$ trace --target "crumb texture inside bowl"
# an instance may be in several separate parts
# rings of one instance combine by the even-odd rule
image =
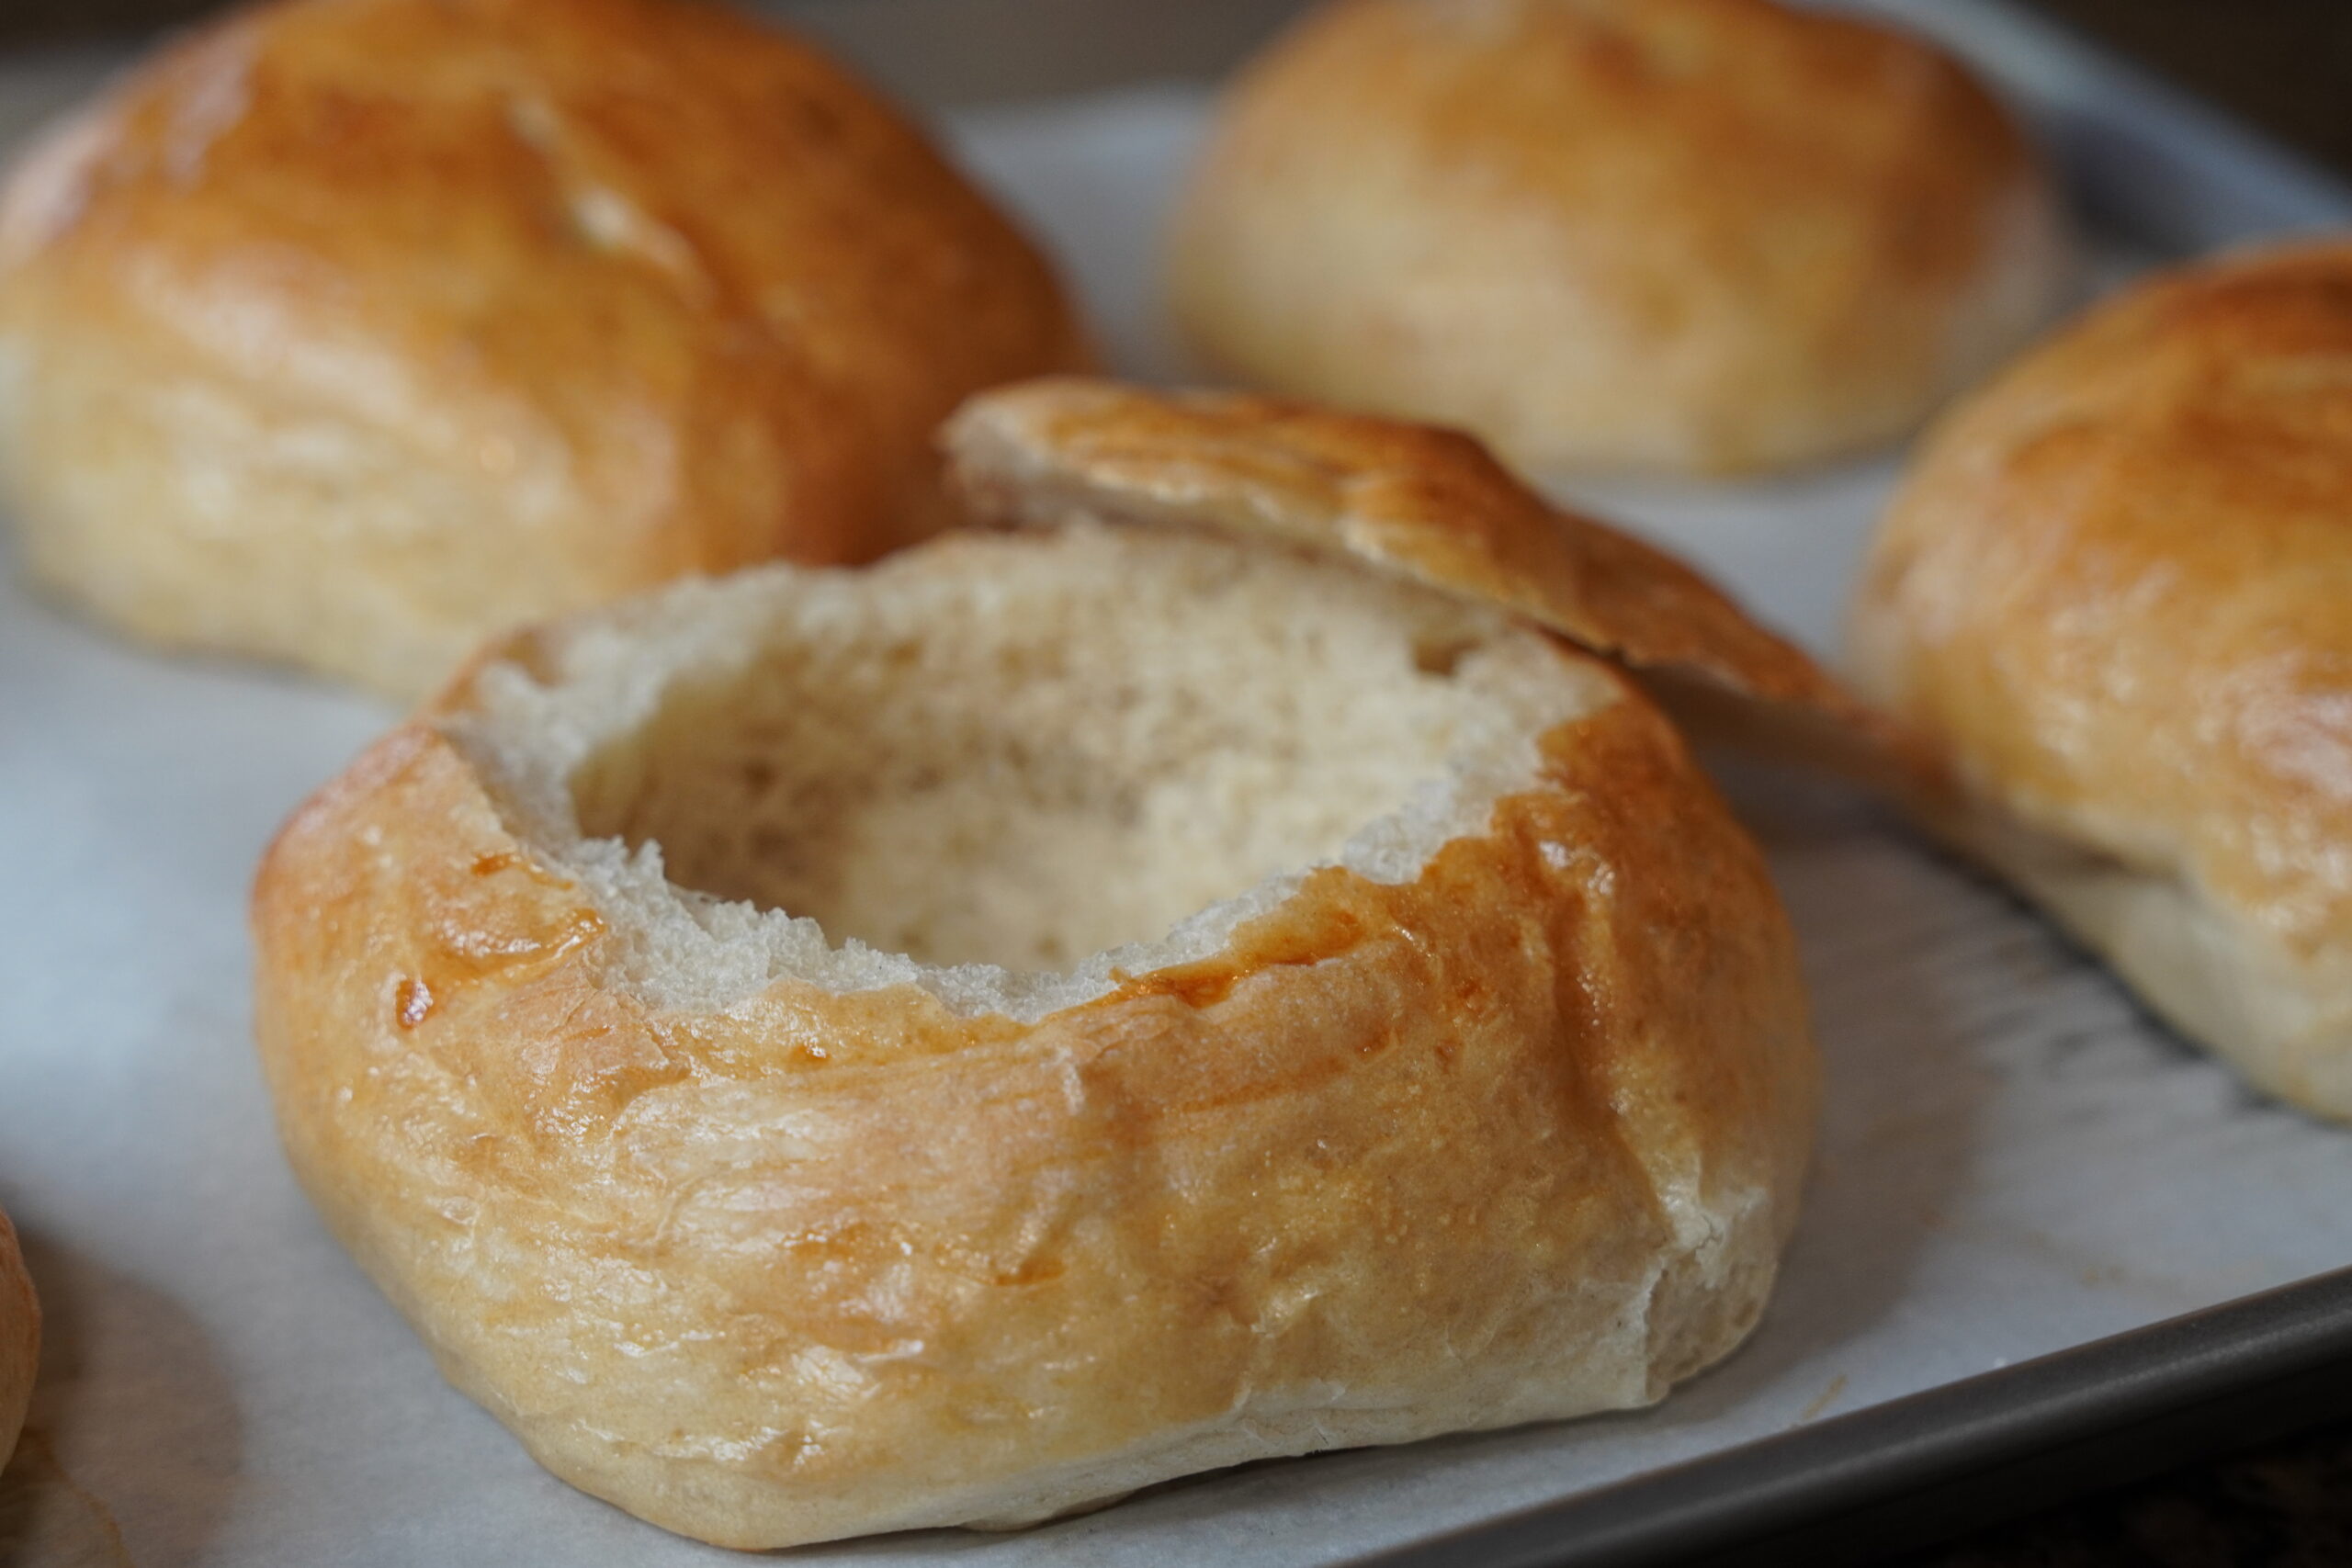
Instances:
[[[1047,535],[964,538],[863,572],[771,571],[675,591],[560,635],[548,669],[490,671],[477,714],[458,721],[554,857],[620,897],[650,938],[679,910],[707,933],[732,939],[800,927],[767,966],[845,988],[914,979],[958,1004],[1026,1013],[1102,994],[1110,975],[1207,955],[1239,920],[1275,904],[1306,868],[1336,863],[1385,881],[1409,879],[1448,838],[1482,829],[1495,800],[1532,778],[1540,733],[1609,699],[1608,680],[1501,615],[1345,569],[1202,536],[1084,525]]]

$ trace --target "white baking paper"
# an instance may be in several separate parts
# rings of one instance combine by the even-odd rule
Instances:
[[[69,1474],[110,1508],[144,1568],[664,1565],[738,1560],[640,1524],[545,1475],[492,1420],[443,1384],[419,1343],[324,1233],[280,1160],[247,1035],[246,878],[275,824],[391,717],[373,705],[287,677],[141,653],[0,586],[0,1199],[21,1224],[51,1327],[35,1421]],[[1767,1322],[1740,1354],[1651,1412],[1259,1466],[1168,1487],[1098,1515],[1010,1537],[938,1531],[798,1553],[808,1563],[1295,1564],[1337,1561],[2352,1261],[2352,1138],[2261,1100],[2147,1021],[2116,987],[2003,895],[1937,859],[1834,792],[1742,781],[1737,792],[1771,854],[1806,947],[1829,1089],[1809,1204]],[[1181,368],[1152,310],[1156,222],[1200,124],[1202,99],[1172,89],[967,117],[953,127],[968,156],[1068,258],[1116,360],[1141,375]],[[1768,615],[1826,649],[1860,536],[1893,472],[1887,462],[1748,489],[1616,488],[1597,499],[1708,562]],[[21,120],[35,91],[0,78],[0,122]]]

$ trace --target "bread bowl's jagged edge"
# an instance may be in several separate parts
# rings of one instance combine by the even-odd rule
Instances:
[[[996,1012],[1025,1023],[1112,993],[1124,976],[1204,960],[1223,949],[1238,928],[1279,907],[1317,864],[1298,864],[1193,912],[1159,939],[1096,951],[1068,974],[1020,972],[988,964],[931,964],[849,938],[834,943],[819,920],[684,888],[667,878],[660,845],[584,835],[567,787],[571,772],[597,747],[649,722],[677,681],[741,670],[760,653],[759,624],[796,597],[839,594],[923,567],[926,551],[862,569],[809,569],[777,563],[718,580],[689,580],[607,611],[522,635],[489,650],[427,710],[427,718],[476,771],[510,829],[549,864],[585,886],[616,936],[615,982],[655,1005],[718,1010],[746,1001],[786,975],[842,992],[911,985],[963,1017]],[[1572,679],[1551,682],[1548,694],[1521,693],[1508,729],[1476,738],[1394,812],[1363,824],[1330,862],[1378,883],[1410,882],[1449,840],[1485,830],[1495,804],[1539,776],[1538,736],[1617,698],[1616,683],[1570,654]],[[1246,551],[1402,598],[1446,596],[1329,561],[1210,533],[1129,529],[1080,514],[1014,541],[1000,534],[972,534],[946,547],[988,548],[1067,537],[1144,549]],[[712,985],[680,989],[646,959],[655,951],[687,956],[721,976]],[[499,739],[519,721],[537,731],[537,745],[516,747]],[[649,659],[648,639],[666,644]],[[1512,618],[1490,611],[1498,628]]]

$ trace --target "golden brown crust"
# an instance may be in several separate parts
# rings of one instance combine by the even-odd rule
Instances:
[[[1855,613],[1856,660],[1877,693],[1950,741],[1982,804],[2002,822],[1961,829],[2021,877],[2037,874],[2019,829],[2098,864],[2050,872],[2042,893],[2166,1010],[2282,1094],[2342,1116],[2352,1114],[2352,245],[2335,241],[2233,258],[2159,276],[2096,310],[1948,418],[1917,461],[1874,547]],[[2112,886],[2125,876],[2172,888],[2181,907],[2160,922],[2149,899],[2120,900]],[[2203,949],[2210,975],[2182,982],[2181,949]],[[2095,869],[2111,885],[2105,902],[2086,902],[2079,883]]]
[[[34,1382],[40,1345],[40,1314],[38,1302],[18,1249],[16,1234],[6,1214],[0,1212],[0,1467],[5,1467],[21,1427]]]
[[[1120,520],[1204,525],[1355,560],[1453,595],[1499,604],[1641,675],[1671,707],[1714,733],[1758,749],[1795,754],[1903,795],[1939,787],[1941,774],[1930,754],[1681,561],[1591,517],[1553,505],[1510,474],[1472,437],[1449,430],[1234,393],[1154,393],[1108,381],[1055,378],[1002,388],[972,399],[945,427],[954,484],[979,516],[1047,522],[1074,509]]]
[[[1071,313],[1041,256],[901,116],[813,48],[720,8],[683,0],[290,0],[235,14],[161,55],[35,152],[13,178],[0,218],[0,330],[20,381],[1,414],[32,569],[49,582],[149,637],[286,657],[413,694],[488,631],[676,576],[781,556],[815,562],[869,558],[931,521],[929,431],[965,393],[995,381],[1084,362]]]
[[[1758,0],[1337,0],[1317,9],[1245,73],[1228,96],[1173,230],[1172,289],[1178,318],[1213,365],[1272,389],[1462,424],[1536,468],[1748,469],[1816,459],[1894,437],[2015,346],[2049,309],[2064,273],[2061,218],[2049,181],[2014,123],[1962,67],[1926,44],[1869,23]]]
[[[1127,977],[1107,995],[1028,1022],[957,1013],[912,986],[836,994],[791,978],[719,1011],[652,1009],[618,983],[614,918],[523,839],[436,719],[420,717],[379,744],[293,818],[266,855],[254,892],[259,1041],[291,1160],[336,1230],[431,1341],[445,1369],[566,1478],[667,1527],[738,1547],[771,1546],[912,1525],[1028,1520],[1173,1475],[1250,1459],[1645,1403],[1737,1342],[1762,1305],[1810,1140],[1814,1068],[1792,938],[1761,859],[1640,694],[1561,647],[1566,674],[1619,685],[1618,698],[1541,738],[1541,773],[1399,886],[1327,866],[1207,960]]]

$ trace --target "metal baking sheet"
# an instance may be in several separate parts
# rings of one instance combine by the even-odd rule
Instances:
[[[1317,1563],[1404,1551],[1395,1562],[1629,1562],[1729,1542],[2223,1392],[2301,1377],[2344,1342],[2352,1287],[2314,1277],[2352,1262],[2352,1137],[2259,1099],[2161,1030],[2027,912],[1833,790],[1757,775],[1730,781],[1769,851],[1804,940],[1829,1082],[1822,1144],[1805,1215],[1768,1319],[1742,1352],[1652,1411],[1250,1467],[1160,1488],[1104,1513],[1014,1536],[917,1533],[808,1551],[795,1561],[852,1563]],[[243,898],[253,858],[283,813],[390,720],[384,709],[298,680],[131,650],[0,585],[0,1199],[22,1226],[52,1329],[33,1420],[68,1473],[111,1509],[142,1565],[676,1564],[739,1560],[648,1528],[548,1478],[492,1421],[442,1383],[413,1337],[326,1236],[279,1160],[247,1036]],[[2158,256],[2352,219],[2346,194],[2226,124],[2002,8],[1968,0],[1883,1],[1979,59],[2041,121],[2104,234],[2096,277],[2109,281]],[[1198,87],[1164,84],[955,110],[944,121],[967,157],[1059,248],[1124,368],[1159,378],[1186,371],[1153,308],[1157,222],[1204,121]],[[1769,617],[1826,650],[1859,542],[1894,473],[1892,458],[1749,488],[1611,486],[1586,497],[1706,561]],[[950,0],[840,0],[807,13],[883,74],[917,14],[949,27]],[[78,95],[111,61],[82,54],[0,63],[0,134]],[[2179,1316],[2282,1285],[2287,1292],[2186,1321]],[[974,0],[1010,18],[1020,0]]]

